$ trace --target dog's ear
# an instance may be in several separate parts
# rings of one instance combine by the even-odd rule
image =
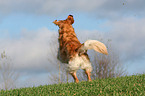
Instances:
[[[69,15],[67,19],[68,20],[72,21],[69,23],[73,24],[74,23],[74,19],[72,15]]]

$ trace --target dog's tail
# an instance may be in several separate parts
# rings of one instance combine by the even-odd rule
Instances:
[[[78,49],[79,54],[83,54],[85,52],[89,49],[93,49],[97,52],[107,55],[108,55],[107,49],[105,45],[102,43],[96,40],[87,40],[86,42],[82,44],[82,45],[79,49],[79,51]]]

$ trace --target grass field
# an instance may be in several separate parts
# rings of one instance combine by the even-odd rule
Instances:
[[[77,84],[75,83],[60,84],[48,85],[36,87],[29,88],[25,88],[10,90],[5,90],[7,91],[1,90],[0,92],[0,96],[63,96],[61,95],[70,96],[113,96],[111,95],[118,96],[145,96],[145,74],[141,75],[137,75],[121,77],[116,78],[100,79],[93,80],[92,82],[86,82],[84,81]]]

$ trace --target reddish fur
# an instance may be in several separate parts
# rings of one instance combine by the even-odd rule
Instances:
[[[60,30],[59,28],[59,40],[58,38],[59,44],[59,48],[60,54],[59,54],[62,60],[65,61],[67,60],[68,61],[77,54],[77,51],[82,45],[76,36],[74,29],[72,25],[74,22],[74,20],[72,16],[67,16],[69,17],[65,20],[61,20],[59,21],[55,20],[53,23],[59,26]]]

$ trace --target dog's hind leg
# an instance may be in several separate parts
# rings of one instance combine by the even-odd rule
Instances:
[[[85,72],[88,78],[88,81],[92,81],[91,78],[91,72],[89,70],[85,70]]]
[[[79,81],[77,77],[76,72],[75,72],[71,73],[71,74],[77,84]]]

